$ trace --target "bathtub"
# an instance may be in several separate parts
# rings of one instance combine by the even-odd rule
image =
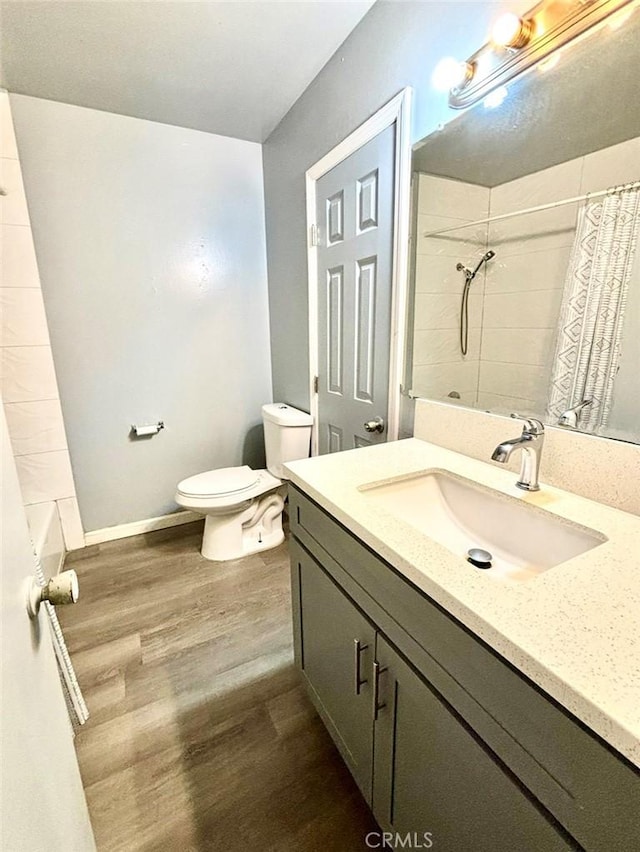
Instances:
[[[47,502],[26,506],[25,511],[32,540],[37,554],[40,559],[46,580],[50,578],[59,572],[63,563],[65,552],[62,529],[57,507],[55,502]]]

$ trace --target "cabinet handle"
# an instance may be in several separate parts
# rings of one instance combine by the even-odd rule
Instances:
[[[376,661],[374,661],[373,666],[373,717],[374,721],[377,721],[380,710],[386,706],[386,702],[379,702],[379,684],[380,674],[387,671],[388,666],[382,666]]]
[[[361,652],[365,650],[369,647],[367,644],[362,645],[359,639],[354,639],[354,686],[356,695],[360,695],[360,689],[363,684],[368,683],[368,678],[361,678]]]

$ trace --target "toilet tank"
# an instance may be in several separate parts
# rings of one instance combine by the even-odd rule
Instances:
[[[305,458],[309,455],[312,420],[311,415],[282,403],[271,403],[262,407],[267,468],[271,474],[281,479],[287,478],[282,465],[287,462]]]

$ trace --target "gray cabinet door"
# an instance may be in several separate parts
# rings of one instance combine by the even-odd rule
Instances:
[[[303,671],[315,703],[334,740],[367,801],[371,802],[373,727],[371,711],[371,668],[374,650],[375,629],[356,607],[340,590],[313,558],[300,548],[296,548],[294,568],[298,571],[300,620],[300,657]],[[359,672],[359,686],[355,681]]]
[[[375,724],[373,810],[380,825],[402,835],[414,831],[420,836],[430,833],[433,847],[444,852],[485,852],[553,852],[575,848],[525,794],[517,783],[482,745],[444,701],[399,655],[378,633],[375,660],[379,666],[379,713]]]

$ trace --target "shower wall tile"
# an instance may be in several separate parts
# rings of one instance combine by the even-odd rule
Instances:
[[[415,301],[415,317],[414,326],[415,330],[438,329],[458,329],[460,321],[460,296],[456,294],[416,294]],[[469,327],[477,327],[481,325],[482,296],[478,294],[469,295]]]
[[[0,160],[0,187],[7,193],[0,197],[0,223],[28,226],[30,223],[19,161],[3,157]]]
[[[584,158],[584,166],[580,189],[580,193],[593,192],[606,189],[613,186],[640,180],[640,136],[611,147],[592,153]]]
[[[470,221],[488,216],[489,205],[489,189],[485,187],[439,177],[423,174],[419,174],[418,209],[420,213],[451,217]]]
[[[482,335],[481,359],[488,362],[495,361],[505,363],[544,366],[549,363],[549,354],[555,344],[557,329],[553,328],[542,329],[538,328],[529,329],[523,328],[494,328]]]
[[[460,305],[465,275],[455,267],[458,262],[473,268],[486,250],[487,225],[465,227],[471,221],[488,217],[490,189],[434,176],[419,175],[418,184],[413,353],[413,391],[422,395],[447,398],[450,392],[456,392],[468,404],[474,404],[477,396],[480,340],[479,327],[481,323],[484,269],[477,275],[469,300],[469,350],[466,357],[461,354],[459,342]],[[425,233],[456,226],[456,230],[437,237],[426,237]]]
[[[415,331],[414,342],[414,365],[431,364],[443,364],[452,363],[460,360],[459,328],[453,329],[441,329],[421,330]],[[478,361],[480,356],[480,327],[469,328],[468,351],[465,361]]]
[[[75,490],[69,456],[66,450],[17,456],[15,460],[23,498],[25,505],[58,500],[62,498],[75,497]]]
[[[0,199],[0,389],[25,505],[56,500],[68,549],[84,546],[84,536],[78,507],[58,390],[46,316],[20,166],[7,93],[0,91],[0,186],[8,193]]]
[[[42,293],[39,288],[14,288],[2,287],[0,291],[0,342],[2,346],[40,346],[49,344],[49,336]]]
[[[469,267],[476,261],[475,255],[461,256],[454,258],[447,256],[438,256],[417,254],[416,258],[415,281],[415,292],[420,293],[454,293],[461,296],[465,277],[455,268],[458,261]]]
[[[0,158],[18,159],[18,155],[15,135],[11,116],[8,93],[0,91]]]
[[[484,329],[504,328],[519,329],[541,329],[557,327],[558,316],[562,297],[562,290],[540,290],[538,291],[526,291],[521,293],[487,294],[484,299],[484,312],[483,325]]]
[[[2,397],[5,403],[58,399],[58,391],[51,349],[49,346],[38,346],[28,347],[0,347],[0,387],[2,391]]]
[[[458,259],[462,257],[472,257],[478,259],[486,249],[486,225],[467,227],[463,220],[418,214],[416,248],[418,254],[441,255]],[[433,232],[456,226],[457,230],[438,236],[425,236]]]
[[[572,204],[489,224],[488,243],[498,256],[487,271],[485,291],[478,400],[480,405],[505,413],[515,409],[542,416],[546,407],[547,392],[564,282],[575,234],[578,205]],[[577,196],[579,192],[584,158],[579,158],[493,188],[491,192],[491,216],[498,215]]]
[[[581,157],[541,171],[540,171],[492,188],[490,202],[490,215],[494,216],[527,208],[575,196],[579,193],[583,165]]]
[[[67,445],[62,413],[59,401],[55,399],[29,402],[6,403],[4,407],[13,449],[15,456],[47,452],[66,449]]]
[[[83,548],[85,545],[85,538],[76,497],[70,497],[56,500],[62,527],[65,545],[66,549],[70,551]]]
[[[517,371],[513,369],[513,364],[509,363],[491,362],[484,361],[480,363],[479,385],[480,393],[491,393],[537,401],[545,394],[548,377],[548,371],[545,366],[539,366],[524,364],[520,364]]]
[[[488,265],[485,282],[485,294],[492,294],[555,289],[562,288],[571,253],[571,245],[543,251],[531,251],[506,258],[502,252]]]
[[[517,413],[524,416],[535,416],[540,414],[536,407],[538,401],[524,398],[493,393],[480,389],[477,400],[477,407],[498,414],[509,416],[513,413]]]
[[[468,362],[428,365],[419,365],[414,368],[414,385],[424,389],[424,394],[430,398],[445,399],[452,390],[461,394],[469,394],[475,396],[477,392],[479,361],[468,361]]]
[[[0,287],[13,287],[40,288],[40,283],[32,237],[30,228],[17,225],[2,225],[0,236]]]
[[[553,209],[493,223],[489,227],[489,243],[500,259],[532,252],[549,252],[564,247],[571,247],[574,241],[578,208],[575,203]],[[577,190],[571,196],[577,195]]]

